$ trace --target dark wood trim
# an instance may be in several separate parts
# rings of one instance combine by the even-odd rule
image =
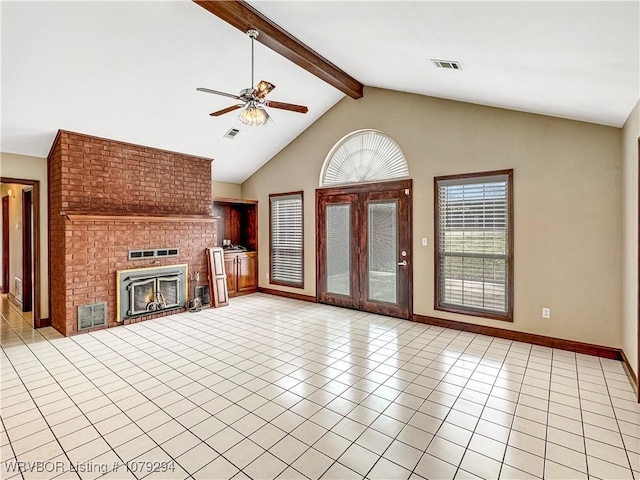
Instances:
[[[284,297],[313,303],[317,303],[317,299],[313,296],[296,293],[278,290],[263,287],[259,287],[257,292],[261,293]]]
[[[316,237],[316,298],[318,303],[325,303],[345,308],[360,309],[361,287],[359,264],[360,256],[358,252],[359,242],[357,234],[360,223],[359,193],[347,193],[325,194],[324,189],[317,189],[315,203]],[[326,249],[326,209],[328,205],[348,205],[350,209],[350,261],[350,295],[345,295],[327,292],[327,267],[325,255]]]
[[[2,248],[2,293],[9,293],[9,281],[10,273],[9,275],[10,253],[10,225],[9,216],[10,212],[9,201],[9,195],[2,197],[2,241],[3,239]]]
[[[291,192],[269,194],[269,284],[304,289],[305,272],[304,265],[305,260],[304,237],[304,191],[295,191]],[[295,196],[300,194],[301,202],[301,207],[302,243],[302,263],[301,267],[302,275],[302,283],[285,282],[273,280],[272,255],[272,198],[288,196]]]
[[[269,198],[276,197],[291,196],[298,195],[302,195],[305,193],[302,191],[291,191],[293,192],[289,192],[275,193],[269,194]]]
[[[39,328],[43,326],[48,326],[42,323],[41,314],[41,253],[40,228],[40,181],[36,180],[22,179],[7,177],[0,177],[0,183],[11,183],[32,186],[33,219],[33,284],[33,324],[34,328]],[[49,296],[49,310],[50,308],[50,294]],[[50,281],[49,283],[49,292],[50,290]]]
[[[634,371],[624,351],[625,350],[620,349],[622,363],[626,374],[629,380],[633,387],[636,398],[638,395],[638,380]]]
[[[34,220],[33,215],[33,189],[26,191],[23,187],[22,194],[22,273],[22,283],[23,287],[22,296],[22,312],[32,312],[33,308],[33,291],[34,277],[33,264],[32,260],[34,247],[32,225]]]
[[[434,296],[434,310],[442,311],[509,322],[513,322],[514,314],[514,220],[513,169],[499,170],[434,177]],[[508,228],[507,277],[507,315],[459,306],[444,305],[440,303],[440,285],[439,278],[440,274],[439,249],[439,239],[440,235],[439,222],[439,200],[438,183],[442,181],[451,180],[468,179],[493,176],[507,176]]]
[[[306,45],[262,14],[246,2],[240,1],[194,0],[195,3],[226,22],[244,32],[252,28],[259,32],[258,41],[304,69],[348,95],[352,98],[357,99],[363,97],[363,84],[359,82]]]
[[[40,324],[38,328],[46,327],[51,326],[51,320],[49,317],[45,317],[40,319]]]
[[[401,180],[397,180],[365,183],[354,185],[348,185],[332,187],[320,188],[316,189],[317,193],[322,196],[345,194],[367,193],[379,191],[410,189],[412,188],[412,179],[403,179]]]
[[[34,328],[40,328],[48,325],[42,322],[41,313],[41,303],[42,299],[41,278],[41,252],[40,207],[40,182],[38,181],[33,186],[32,200],[33,202],[33,241],[34,259],[33,270],[34,292],[33,316],[34,320]]]
[[[218,217],[209,216],[171,215],[136,215],[114,214],[87,214],[81,213],[61,212],[61,215],[71,222],[113,221],[124,222],[172,222],[213,223],[217,221]]]
[[[413,320],[419,323],[423,323],[431,325],[500,338],[515,341],[528,343],[585,354],[617,360],[623,360],[622,351],[616,348],[596,345],[569,340],[535,334],[463,322],[416,314],[413,314]]]
[[[236,204],[249,204],[256,205],[258,204],[258,200],[246,199],[238,199],[226,197],[213,197],[213,202],[223,203]]]
[[[47,215],[47,272],[48,316],[48,325],[42,325],[45,326],[49,326],[53,325],[52,320],[53,316],[52,305],[52,293],[51,278],[52,264],[51,260],[52,244],[51,240],[52,232],[51,205],[52,201],[51,188],[51,156],[58,143],[60,132],[59,130],[47,156],[47,191],[46,206],[45,210]],[[65,336],[65,332],[61,333]]]
[[[20,179],[12,177],[1,177],[0,182],[1,183],[25,185],[26,186],[32,186],[36,183],[40,182],[36,180]]]

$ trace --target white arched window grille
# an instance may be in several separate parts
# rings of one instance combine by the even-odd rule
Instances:
[[[319,186],[324,187],[405,178],[409,176],[407,161],[400,147],[391,137],[377,130],[367,129],[353,132],[345,136],[331,149],[324,162],[321,172]]]

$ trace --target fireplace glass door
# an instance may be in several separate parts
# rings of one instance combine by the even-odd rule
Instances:
[[[175,307],[180,305],[180,278],[177,276],[166,276],[168,277],[147,278],[141,279],[131,282],[127,288],[129,292],[130,309],[127,312],[128,317],[157,311]]]

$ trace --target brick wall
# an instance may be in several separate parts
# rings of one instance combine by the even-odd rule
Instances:
[[[187,215],[211,216],[211,160],[64,131],[60,131],[49,156],[50,183],[49,202],[51,225],[51,319],[53,327],[65,335],[77,334],[77,306],[103,301],[107,302],[109,326],[116,326],[116,270],[187,263],[190,276],[199,271],[202,284],[207,277],[205,247],[216,245],[216,223],[205,223],[187,220],[178,222],[159,219],[133,222],[124,218],[97,220],[80,217],[72,221],[61,216],[61,212],[81,214],[164,215],[172,217]],[[179,247],[179,257],[128,261],[129,249]],[[135,319],[138,321],[163,315],[156,314]],[[189,285],[189,294],[193,295],[193,285]]]
[[[63,334],[66,330],[65,319],[67,314],[65,297],[66,293],[65,286],[66,279],[65,262],[66,238],[64,221],[60,214],[62,207],[62,149],[60,144],[55,142],[48,159],[49,165],[48,169],[49,173],[49,203],[49,247],[50,277],[49,281],[50,289],[50,318],[54,327]],[[58,319],[58,325],[54,325],[52,319]]]

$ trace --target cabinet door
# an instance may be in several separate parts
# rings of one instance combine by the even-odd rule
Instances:
[[[225,255],[224,259],[226,275],[228,294],[232,295],[236,293],[237,276],[236,265],[236,255]]]
[[[258,270],[257,253],[247,253],[238,255],[238,265],[237,263],[238,281],[237,285],[238,289],[238,292],[244,292],[258,289],[257,288],[258,278],[257,279]]]

